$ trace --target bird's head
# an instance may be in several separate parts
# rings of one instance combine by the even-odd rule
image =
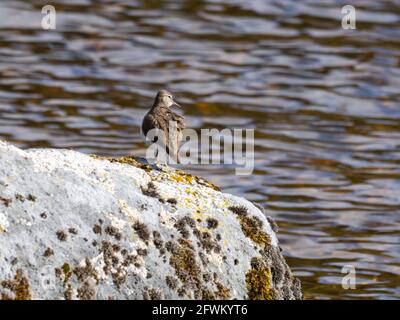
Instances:
[[[177,107],[181,108],[181,107],[174,99],[172,94],[168,91],[163,89],[158,92],[155,100],[155,104],[157,105],[161,105],[165,107],[169,108],[173,106],[177,106]]]

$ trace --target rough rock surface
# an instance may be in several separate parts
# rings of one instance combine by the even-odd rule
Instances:
[[[302,299],[300,281],[294,277],[281,254],[276,236],[269,222],[261,210],[245,199],[220,192],[217,187],[198,177],[163,166],[150,165],[132,158],[108,159],[83,154],[69,150],[41,149],[21,150],[0,140],[0,299],[269,299]]]

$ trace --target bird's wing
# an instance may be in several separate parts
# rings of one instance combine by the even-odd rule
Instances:
[[[169,110],[165,115],[163,125],[167,128],[164,128],[166,133],[166,140],[167,152],[170,156],[177,157],[178,152],[180,143],[182,139],[182,132],[185,128],[184,117]]]

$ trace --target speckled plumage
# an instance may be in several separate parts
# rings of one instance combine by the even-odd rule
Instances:
[[[0,140],[0,194],[4,200],[0,200],[0,284],[0,299],[42,299],[46,300],[77,299],[121,300],[128,299],[301,299],[301,283],[295,278],[280,251],[278,240],[263,212],[245,199],[221,192],[214,186],[203,179],[163,165],[152,165],[143,159],[136,159],[132,157],[112,158],[86,155],[72,150],[52,149],[21,150]]]
[[[171,110],[172,107],[179,106],[173,99],[172,94],[165,90],[159,91],[151,108],[144,118],[142,124],[142,131],[145,136],[153,129],[158,129],[164,132],[164,140],[156,142],[165,147],[167,154],[171,156],[173,159],[177,159],[177,155],[182,137],[182,132],[185,128],[185,124],[184,117]]]

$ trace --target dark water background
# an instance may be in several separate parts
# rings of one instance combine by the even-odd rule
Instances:
[[[400,1],[368,0],[349,1],[247,0],[160,1],[65,0],[51,1],[57,10],[57,30],[43,31],[40,26],[42,1],[0,0],[0,137],[23,147],[47,147],[70,148],[84,152],[108,155],[143,154],[145,148],[139,133],[141,120],[157,89],[166,87],[176,93],[191,128],[254,128],[256,132],[255,152],[256,166],[253,176],[235,177],[232,166],[193,167],[188,170],[206,177],[222,186],[224,190],[260,203],[280,223],[279,237],[289,264],[302,281],[306,299],[400,299]],[[340,9],[346,3],[357,7],[357,31],[342,30]],[[357,269],[357,290],[345,290],[341,288],[342,266],[352,263]]]

